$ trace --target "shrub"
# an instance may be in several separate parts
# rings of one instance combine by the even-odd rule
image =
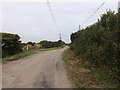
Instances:
[[[120,80],[119,76],[118,75],[119,72],[118,67],[118,63],[120,59],[120,26],[120,13],[115,13],[111,11],[106,12],[108,13],[102,15],[100,20],[94,24],[84,29],[83,29],[71,34],[71,39],[72,43],[71,46],[76,55],[84,57],[85,59],[94,64],[97,66],[106,65],[104,66],[109,67],[113,74],[115,78],[113,79],[118,80]]]
[[[2,34],[2,57],[5,57],[16,54],[17,53],[22,52],[21,41],[19,41],[20,38],[21,37],[16,34],[5,33],[0,33],[1,34]]]
[[[60,47],[66,44],[62,41],[60,40],[55,42],[47,41],[42,41],[38,44],[41,44],[43,48],[49,48],[56,47]]]

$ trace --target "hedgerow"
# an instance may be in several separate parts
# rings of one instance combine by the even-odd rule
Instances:
[[[120,59],[120,13],[116,13],[112,11],[108,11],[106,14],[102,14],[100,19],[94,24],[90,26],[86,27],[88,28],[83,29],[71,34],[71,41],[72,41],[71,45],[71,49],[73,49],[74,53],[78,56],[84,58],[86,60],[87,60],[97,66],[104,66],[108,67],[111,71],[111,73],[112,77],[115,81],[120,80],[120,77],[118,75],[120,71],[119,72],[118,66]]]

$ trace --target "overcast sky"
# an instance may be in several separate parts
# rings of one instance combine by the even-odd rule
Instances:
[[[83,0],[74,0],[74,3],[72,0],[66,1],[68,0],[64,0],[64,2],[59,0],[48,0],[50,1],[50,5],[52,9],[55,18],[55,22],[53,16],[51,15],[50,10],[47,5],[46,0],[39,0],[41,1],[35,0],[34,2],[31,0],[24,0],[24,2],[23,2],[19,0],[10,0],[9,2],[6,0],[4,0],[4,3],[0,3],[0,16],[2,16],[0,19],[0,27],[2,24],[2,28],[0,28],[1,31],[3,32],[7,32],[15,34],[19,34],[21,37],[22,42],[27,42],[29,41],[38,42],[42,40],[50,40],[54,41],[59,39],[59,32],[60,34],[61,32],[63,41],[68,42],[70,42],[70,34],[78,30],[78,25],[80,24],[83,28],[96,22],[100,15],[106,12],[106,9],[109,9],[117,11],[118,3],[119,0],[107,0],[106,2],[95,15],[86,22],[84,22],[104,1],[105,0],[85,0],[82,2]],[[56,20],[56,25],[55,23]]]

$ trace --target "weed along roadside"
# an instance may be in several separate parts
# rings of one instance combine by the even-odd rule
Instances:
[[[63,56],[63,60],[65,61],[67,71],[69,78],[75,87],[80,88],[114,88],[116,87],[116,83],[113,83],[104,79],[104,77],[108,77],[109,75],[107,74],[109,74],[107,69],[104,68],[106,67],[95,67],[89,62],[85,60],[83,60],[75,56],[74,52],[72,50],[68,49],[69,50],[64,51],[63,55],[61,56]]]
[[[29,55],[37,53],[35,50],[31,50],[29,51],[24,51],[20,53],[7,57],[1,59],[1,62],[5,63],[7,61],[11,61],[16,60]]]
[[[69,50],[64,51],[63,56],[63,60],[65,61],[66,65],[66,69],[67,69],[70,80],[72,81],[75,86],[75,87],[80,88],[94,88],[99,87],[96,81],[93,77],[91,71],[89,69],[85,68],[85,66],[81,61],[80,59],[75,58],[75,56],[72,50],[68,49]]]

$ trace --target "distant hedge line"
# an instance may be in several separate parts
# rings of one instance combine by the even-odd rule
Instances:
[[[61,47],[65,45],[65,42],[61,41],[63,40],[59,40],[55,42],[47,41],[40,41],[42,42],[38,43],[42,45],[42,48],[48,48],[57,47]]]
[[[116,13],[112,11],[108,11],[107,13],[102,15],[100,19],[94,24],[84,29],[83,29],[71,34],[71,42],[72,40],[71,48],[75,53],[76,55],[81,57],[98,66],[104,65],[110,68],[110,69],[114,75],[114,79],[119,80],[120,80],[120,77],[118,75],[120,72],[118,68],[119,63],[120,59],[120,13]]]

